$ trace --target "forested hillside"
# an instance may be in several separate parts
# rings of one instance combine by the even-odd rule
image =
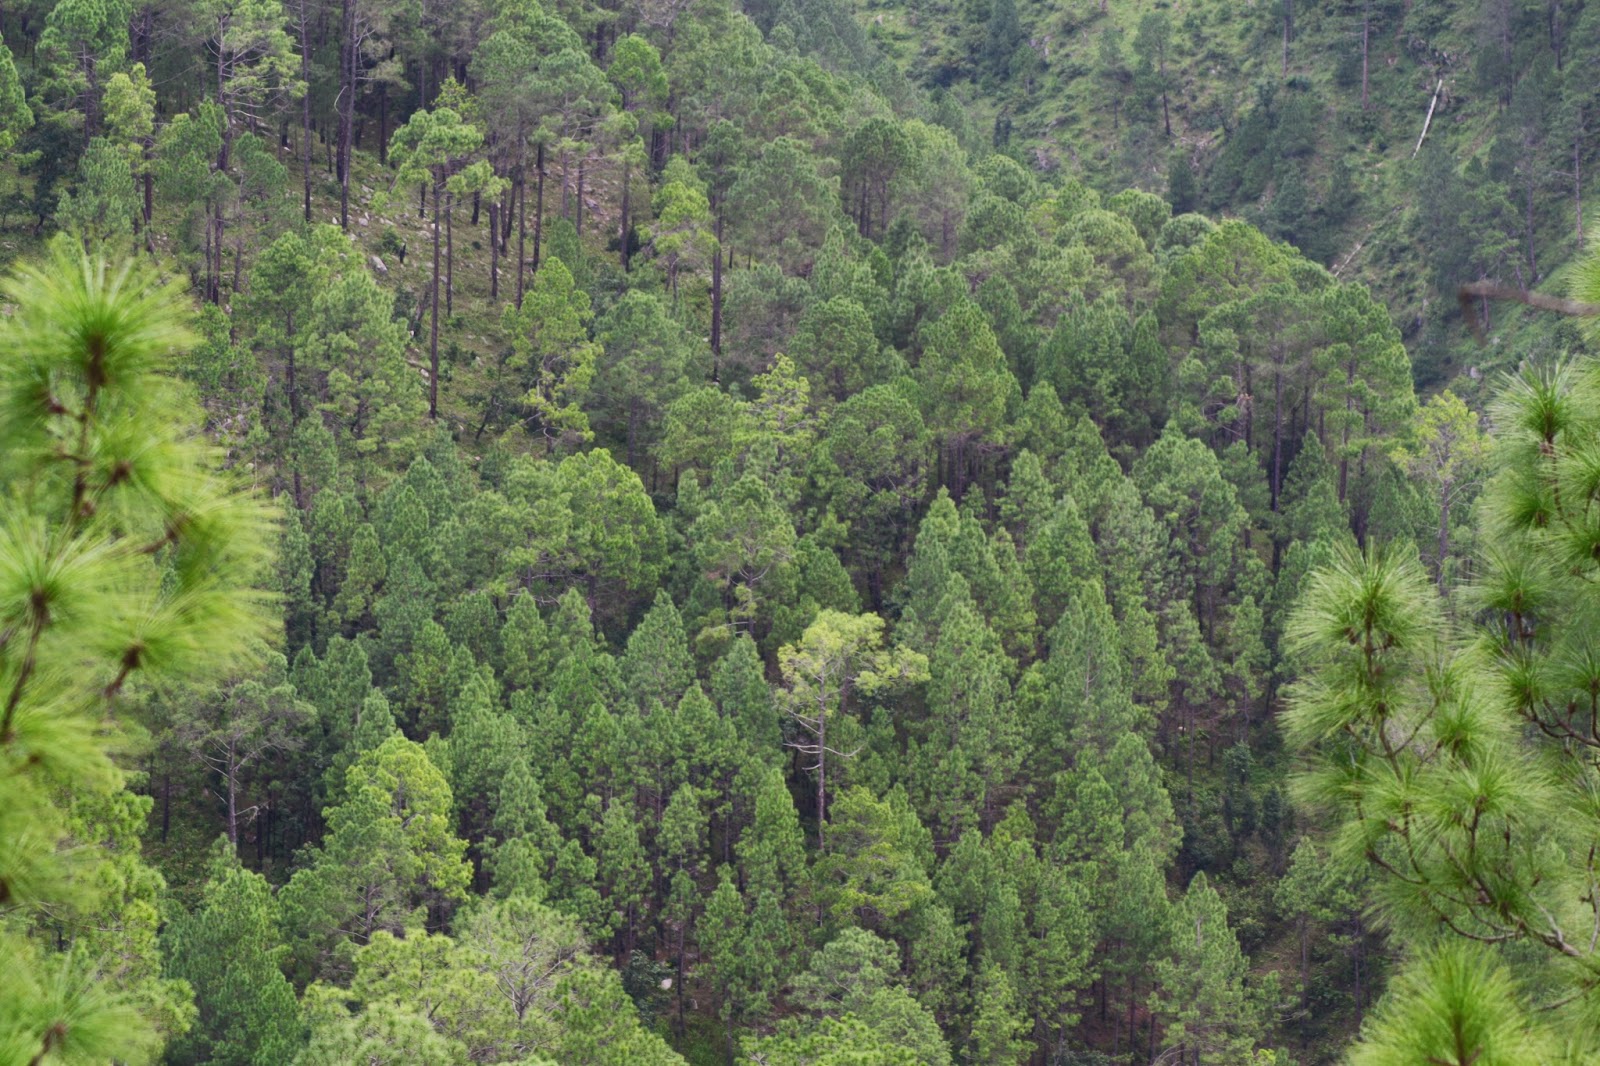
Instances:
[[[1037,1066],[1591,1062],[1596,981],[1594,608],[1595,378],[1574,320],[1456,294],[1464,281],[1564,293],[1592,312],[1600,267],[1555,273],[1579,249],[1600,8],[1568,2],[1167,4],[1088,0],[850,6],[823,0],[28,0],[0,12],[0,248],[11,265],[0,351],[0,1064]]]
[[[1461,280],[1500,279],[1529,289],[1545,281],[1579,249],[1594,214],[1583,209],[1587,180],[1597,164],[1595,64],[1600,58],[1600,11],[1580,0],[1480,0],[1418,3],[1395,0],[1188,0],[1178,3],[1125,0],[859,0],[870,39],[951,112],[963,112],[969,139],[987,141],[1046,171],[1072,175],[1105,194],[1132,185],[1164,195],[1177,209],[1241,216],[1347,280],[1366,281],[1390,309],[1417,360],[1418,380],[1436,388],[1456,374],[1509,367],[1530,350],[1555,351],[1572,342],[1549,324],[1479,306],[1477,314],[1503,341],[1490,353],[1474,349],[1452,291]]]

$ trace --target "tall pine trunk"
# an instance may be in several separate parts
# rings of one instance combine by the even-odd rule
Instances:
[[[307,0],[300,0],[299,6],[301,69],[302,81],[305,86],[302,96],[302,117],[301,152],[303,187],[303,216],[305,221],[311,221],[311,120],[310,79]]]
[[[343,0],[343,25],[344,35],[341,48],[341,61],[342,85],[339,100],[338,157],[337,175],[340,183],[340,226],[347,233],[349,228],[349,192],[356,84],[357,47],[355,39],[355,0]]]
[[[499,198],[493,198],[488,206],[489,220],[491,263],[491,276],[490,297],[491,303],[497,303],[499,298],[498,287],[498,265],[500,248],[499,233]]]
[[[713,380],[717,378],[717,362],[720,358],[721,351],[722,301],[723,214],[719,203],[715,226],[715,235],[717,243],[713,259],[712,272],[710,346],[714,357]]]
[[[441,227],[439,206],[443,182],[442,175],[436,175],[432,235],[432,270],[431,293],[429,413],[430,419],[437,419],[438,378],[439,374],[438,341],[440,273]]]
[[[543,143],[537,146],[536,168],[536,199],[534,223],[534,240],[532,269],[536,275],[540,266],[542,243],[542,219],[544,212],[545,178],[546,174],[545,147]]]
[[[517,179],[518,195],[517,275],[515,304],[519,311],[522,307],[525,291],[525,272],[526,260],[525,249],[526,227],[526,207],[525,200],[526,186],[525,175],[520,172]]]

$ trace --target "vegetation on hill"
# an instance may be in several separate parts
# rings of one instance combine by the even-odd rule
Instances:
[[[1406,4],[1385,0],[1323,0],[1267,3],[996,0],[955,4],[862,0],[856,10],[872,41],[947,111],[965,113],[969,144],[982,140],[1033,166],[1077,177],[1106,194],[1131,185],[1168,197],[1177,209],[1242,217],[1348,280],[1361,280],[1382,295],[1416,359],[1417,380],[1431,391],[1476,368],[1481,382],[1533,350],[1553,354],[1573,341],[1547,321],[1479,306],[1475,312],[1495,339],[1488,353],[1475,348],[1454,294],[1460,282],[1488,278],[1527,288],[1543,285],[1582,247],[1594,212],[1584,213],[1584,189],[1596,163],[1594,65],[1600,45],[1600,10],[1579,0]]]
[[[1593,981],[1591,594],[1594,440],[1586,337],[1568,319],[1455,298],[1463,281],[1557,288],[1578,237],[1600,9],[1567,2],[1134,5],[1110,0],[939,5],[551,0],[31,0],[0,15],[1,246],[16,254],[0,329],[0,949],[0,1063],[910,1066],[1535,1062],[1590,1055]]]

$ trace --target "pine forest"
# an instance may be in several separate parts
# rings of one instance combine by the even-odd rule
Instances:
[[[1600,1066],[1600,207],[1600,0],[9,0],[0,25],[0,1066]]]

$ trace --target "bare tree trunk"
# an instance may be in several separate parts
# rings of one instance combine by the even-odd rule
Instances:
[[[525,192],[526,188],[525,175],[519,171],[517,182],[519,204],[517,213],[518,220],[516,304],[517,310],[521,309],[525,291],[525,268],[526,260],[525,251],[526,217]]]
[[[721,351],[722,287],[722,255],[723,215],[719,205],[715,226],[717,245],[713,259],[712,274],[710,345],[714,358],[720,357]],[[716,380],[715,363],[712,380]]]
[[[237,849],[238,840],[236,790],[236,767],[231,743],[228,752],[225,772],[227,833],[230,843]]]
[[[586,173],[586,159],[581,157],[578,161],[574,217],[574,225],[577,236],[581,238],[582,234],[584,203],[584,192]]]
[[[340,97],[338,140],[338,177],[340,184],[340,229],[349,232],[349,190],[356,82],[357,47],[355,39],[355,0],[344,0],[343,11],[344,38],[342,44],[342,85]]]
[[[491,263],[491,286],[490,295],[491,303],[498,303],[498,266],[500,246],[499,233],[499,198],[493,198],[488,206],[489,220]]]
[[[302,118],[301,147],[303,190],[303,215],[306,222],[311,220],[311,124],[310,79],[307,0],[300,0],[299,5],[301,72],[304,89],[302,95]]]
[[[444,198],[444,220],[446,232],[446,275],[445,294],[447,315],[453,315],[453,218],[454,198],[452,192],[446,191]]]
[[[825,853],[825,786],[827,749],[826,744],[826,707],[819,709],[818,719],[817,744],[818,756],[816,796],[818,847],[819,853]]]
[[[542,239],[542,219],[544,212],[544,200],[546,167],[545,160],[545,147],[542,143],[537,146],[536,167],[536,203],[534,223],[534,241],[532,269],[536,275],[541,261]]]
[[[1438,565],[1437,584],[1441,595],[1445,593],[1446,573],[1446,561],[1448,556],[1449,540],[1450,483],[1446,481],[1441,483],[1440,500],[1440,517],[1437,537]]]
[[[435,208],[433,219],[430,349],[429,419],[437,419],[437,407],[439,368],[438,347],[440,259],[441,229],[439,203],[441,180],[436,177],[435,198]]]
[[[525,170],[525,164],[519,161],[515,177],[505,191],[501,204],[500,226],[497,237],[502,256],[509,251],[509,240],[512,232],[516,214],[515,208],[517,189],[521,176]]]
[[[1282,481],[1283,424],[1282,409],[1282,375],[1281,371],[1274,375],[1274,414],[1272,470],[1270,490],[1271,502],[1270,510],[1274,514],[1278,513],[1281,495]]]

